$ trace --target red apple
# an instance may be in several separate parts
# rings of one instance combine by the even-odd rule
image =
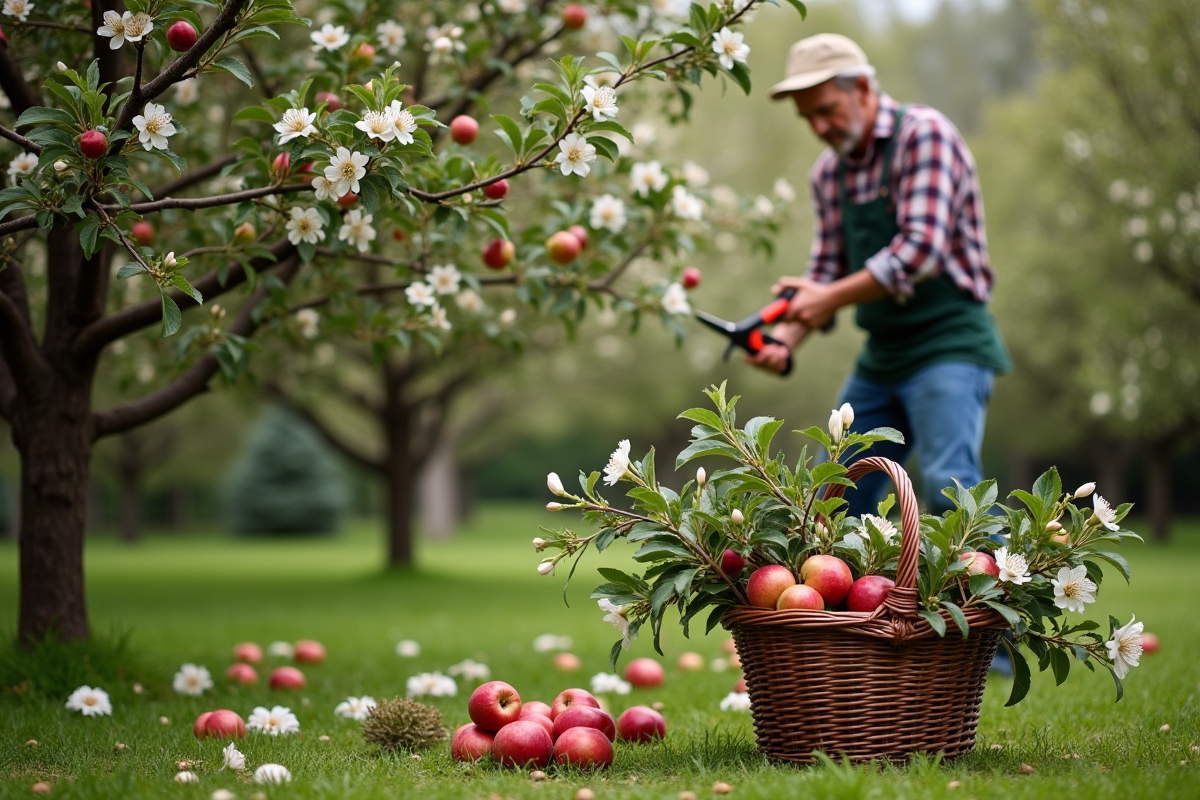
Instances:
[[[241,716],[231,710],[219,709],[208,714],[204,728],[206,736],[214,738],[244,738],[246,731],[246,726]]]
[[[578,705],[563,710],[553,721],[553,737],[555,741],[568,729],[579,727],[585,727],[594,728],[603,732],[612,741],[616,736],[616,728],[615,723],[610,715],[601,709]]]
[[[569,227],[567,231],[578,239],[582,248],[586,248],[589,240],[587,230],[581,225],[576,224]]]
[[[788,587],[778,598],[776,606],[778,610],[792,609],[823,610],[825,606],[825,602],[821,594],[811,587],[803,584],[798,584]]]
[[[551,715],[551,707],[547,704],[541,701],[528,701],[522,703],[521,716],[523,717],[528,713],[540,714],[549,718]]]
[[[282,152],[276,156],[272,163],[272,172],[279,178],[285,177],[290,172],[291,158],[289,152]]]
[[[90,159],[98,159],[106,154],[108,143],[106,137],[101,131],[90,129],[85,131],[79,136],[80,149],[85,156]]]
[[[179,20],[169,27],[166,34],[168,44],[175,52],[184,52],[188,50],[196,43],[198,36],[196,29],[187,21]]]
[[[479,123],[472,117],[465,115],[459,115],[452,120],[449,127],[450,135],[453,141],[460,145],[468,145],[475,141],[479,132]]]
[[[726,549],[722,556],[721,565],[721,569],[727,576],[734,577],[738,576],[746,566],[745,559],[732,549]]]
[[[835,606],[844,600],[853,582],[853,577],[849,567],[843,560],[831,555],[820,554],[809,557],[800,568],[800,582],[810,586],[818,591],[824,599],[827,606]]]
[[[253,685],[258,683],[258,675],[255,669],[248,664],[239,662],[232,665],[225,672],[226,677],[232,681],[246,685]]]
[[[581,29],[585,25],[587,18],[587,11],[581,6],[577,4],[569,4],[562,9],[561,16],[562,22],[565,28],[576,30]]]
[[[257,230],[251,222],[247,221],[240,224],[234,233],[234,243],[248,243],[253,241],[257,235]]]
[[[485,264],[489,267],[495,269],[502,269],[510,263],[515,256],[515,246],[511,241],[499,238],[495,238],[489,241],[484,250],[482,257]]]
[[[677,659],[676,666],[679,670],[687,672],[703,670],[704,664],[704,658],[696,652],[685,652]]]
[[[665,720],[659,712],[646,706],[634,706],[622,713],[617,722],[618,735],[622,740],[634,742],[648,742],[655,738],[665,738],[666,729]]]
[[[695,267],[688,267],[683,270],[682,276],[682,284],[685,289],[690,289],[694,288],[700,284],[702,275],[700,270]]]
[[[484,195],[490,199],[497,200],[501,200],[505,198],[509,190],[508,180],[502,179],[484,187],[483,191]]]
[[[311,183],[314,177],[316,177],[313,172],[314,168],[314,164],[310,162],[303,165],[299,168],[300,178],[303,183]]]
[[[774,609],[779,597],[785,589],[797,582],[790,569],[780,565],[769,565],[756,569],[750,576],[747,587],[747,597],[752,606],[768,609]]]
[[[1143,653],[1148,654],[1155,653],[1159,648],[1159,640],[1156,634],[1145,632],[1142,635],[1141,642]]]
[[[281,689],[296,690],[304,688],[306,684],[306,680],[303,674],[299,669],[289,666],[283,666],[275,669],[270,673],[269,682],[270,689]]]
[[[548,716],[539,713],[533,712],[526,713],[523,707],[520,720],[525,721],[533,722],[540,725],[550,734],[553,740],[554,723]]]
[[[355,60],[364,62],[368,64],[374,61],[376,54],[376,49],[370,44],[362,41],[354,51],[352,58]]]
[[[653,659],[644,657],[632,660],[627,666],[624,672],[624,679],[634,686],[640,688],[649,688],[662,686],[665,676],[665,670],[659,662]]]
[[[495,736],[492,732],[485,731],[472,723],[467,723],[457,729],[452,740],[451,749],[451,754],[455,761],[474,761],[492,753]]]
[[[565,265],[575,260],[583,249],[579,239],[568,231],[560,231],[553,234],[546,242],[545,246],[549,256],[554,262]]]
[[[234,649],[233,654],[236,661],[252,664],[261,662],[263,658],[263,651],[256,643],[250,642],[239,643]]]
[[[600,708],[600,704],[590,692],[577,688],[569,688],[560,693],[551,704],[551,719],[555,721],[560,713],[573,706],[585,706],[595,708]]]
[[[404,241],[408,238],[407,233],[403,230],[399,228],[395,228],[392,232],[393,238],[397,241]]]
[[[536,722],[519,720],[503,726],[495,735],[492,751],[493,759],[502,766],[515,767],[533,766],[539,768],[547,766],[553,753],[554,745],[550,735]]]
[[[326,650],[319,642],[312,640],[300,640],[295,643],[294,652],[294,658],[298,663],[319,664],[325,660],[326,656]]]
[[[338,205],[344,207],[348,207],[354,204],[357,200],[358,196],[352,192],[347,192],[347,193],[339,197],[337,201]]]
[[[599,730],[586,727],[576,727],[563,732],[553,745],[553,758],[560,765],[569,765],[582,768],[608,767],[612,764],[614,753],[611,739]]]
[[[196,720],[193,727],[194,736],[199,739],[207,737],[206,727],[207,721],[213,712],[203,712]]]
[[[468,713],[473,722],[484,730],[496,731],[520,719],[521,701],[518,692],[510,685],[501,681],[492,681],[483,684],[473,691],[468,702]]]
[[[741,677],[734,683],[733,691],[737,693],[743,693],[747,692],[747,685],[745,677]]]
[[[577,671],[582,666],[581,661],[578,656],[570,653],[563,652],[555,655],[553,662],[554,667],[560,671],[569,672]]]
[[[316,100],[318,104],[323,103],[327,103],[327,111],[334,112],[338,110],[342,107],[339,96],[331,92],[321,92],[316,95]]]
[[[884,603],[891,589],[896,585],[894,581],[886,577],[878,575],[866,575],[854,582],[846,598],[848,611],[856,612],[871,612]]]
[[[987,553],[978,550],[977,552],[961,553],[958,560],[967,562],[967,573],[970,575],[985,574],[995,577],[999,577],[999,567],[993,556]]]
[[[134,223],[131,227],[131,234],[134,240],[139,244],[145,246],[151,245],[154,241],[155,229],[150,223],[144,220],[141,220]]]

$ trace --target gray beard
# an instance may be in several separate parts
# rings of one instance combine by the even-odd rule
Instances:
[[[848,135],[837,145],[832,147],[842,158],[850,156],[861,144],[865,131],[865,123],[860,117],[851,121],[847,131]]]

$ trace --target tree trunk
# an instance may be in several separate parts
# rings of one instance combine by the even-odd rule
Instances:
[[[118,483],[119,505],[119,530],[122,541],[133,543],[140,540],[142,525],[142,479],[144,471],[144,457],[142,436],[137,432],[132,431],[120,437],[116,469]]]
[[[1171,494],[1173,453],[1174,449],[1169,438],[1150,443],[1144,450],[1145,484],[1145,496],[1146,510],[1152,535],[1158,542],[1166,542],[1169,537],[1172,514]]]
[[[1129,496],[1126,487],[1126,474],[1132,454],[1128,445],[1117,443],[1100,435],[1094,436],[1088,451],[1095,470],[1093,478],[1097,484],[1097,491],[1103,496],[1116,500]]]
[[[450,536],[459,522],[462,506],[460,491],[461,482],[456,457],[458,438],[454,429],[447,427],[443,431],[429,457],[420,472],[417,504],[426,534],[429,538],[444,539]]]
[[[412,411],[403,398],[404,380],[393,378],[391,363],[384,363],[386,392],[383,418],[386,446],[384,457],[385,490],[387,494],[388,565],[392,568],[403,568],[413,565],[412,519],[415,470],[411,449],[412,423]]]

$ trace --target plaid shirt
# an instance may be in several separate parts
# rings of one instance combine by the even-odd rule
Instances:
[[[981,302],[989,300],[994,279],[988,257],[981,196],[974,160],[960,133],[943,114],[927,106],[910,105],[901,122],[891,168],[891,196],[898,198],[897,220],[900,231],[888,246],[869,258],[865,266],[888,292],[902,302],[913,294],[914,285],[946,271],[959,287]],[[808,277],[826,284],[849,274],[844,253],[837,178],[838,156],[828,148],[818,158],[809,176],[816,219],[816,230],[809,261]],[[881,93],[873,140],[861,161],[845,161],[847,195],[850,202],[858,204],[878,198],[883,162],[884,140],[893,136],[895,100]]]

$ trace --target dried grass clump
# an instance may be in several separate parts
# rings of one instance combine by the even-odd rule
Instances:
[[[380,703],[370,711],[370,715],[361,723],[361,732],[366,741],[377,745],[386,751],[426,749],[447,737],[440,710],[413,700],[398,697]]]

